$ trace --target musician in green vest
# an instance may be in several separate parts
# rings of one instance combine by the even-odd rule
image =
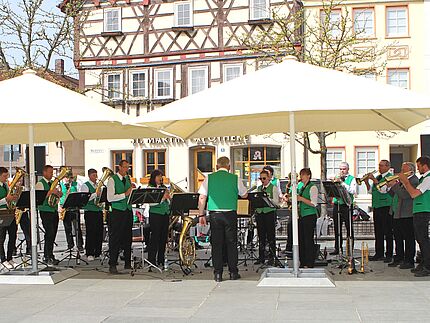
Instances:
[[[81,186],[80,191],[83,192],[91,193],[88,203],[84,208],[84,214],[86,233],[85,249],[88,261],[92,261],[101,255],[103,239],[103,216],[102,207],[95,204],[96,197],[100,197],[101,193],[101,189],[96,194],[97,182],[97,170],[90,168],[87,173],[89,180]]]
[[[373,174],[368,175],[372,185],[370,185],[369,181],[364,181],[368,191],[372,196],[372,200],[373,216],[375,236],[375,254],[368,259],[374,261],[382,260],[387,263],[392,262],[393,252],[393,237],[392,216],[390,213],[390,208],[392,204],[392,197],[388,194],[387,185],[378,190],[376,185],[382,181],[388,176],[394,175],[390,171],[391,166],[389,160],[380,160],[378,167],[379,175],[375,178]],[[384,237],[385,239],[385,244],[386,248],[384,256]]]
[[[79,252],[83,252],[83,240],[82,233],[80,227],[80,214],[79,210],[74,209],[70,209],[65,212],[63,223],[68,249],[73,249],[75,245],[74,240],[74,235],[76,238],[76,245],[79,251]],[[77,182],[72,174],[68,174],[60,183],[62,193],[62,197],[60,199],[60,213],[62,210],[62,208],[69,194],[77,192],[78,190]]]
[[[201,224],[206,224],[205,215],[206,200],[209,213],[211,228],[211,236],[212,256],[214,271],[214,279],[217,283],[222,281],[223,267],[223,246],[226,245],[227,255],[227,261],[231,280],[236,280],[240,278],[238,271],[237,226],[237,210],[238,194],[245,199],[248,194],[241,178],[235,174],[229,173],[230,169],[230,161],[228,157],[220,157],[217,161],[217,171],[207,176],[201,185],[199,191],[199,215],[201,219]]]
[[[47,195],[42,205],[38,207],[39,212],[45,232],[44,237],[44,260],[47,264],[52,265],[58,265],[59,261],[55,258],[53,253],[54,245],[58,228],[59,219],[58,214],[58,205],[52,206],[48,205],[48,199],[52,194],[56,195],[61,199],[62,193],[58,186],[51,190],[53,174],[53,167],[50,165],[45,165],[43,169],[43,176],[41,180],[36,184],[35,189],[48,191]]]
[[[415,188],[411,185],[406,174],[399,174],[399,178],[410,195],[413,199],[413,221],[415,236],[415,238],[419,245],[422,257],[422,262],[415,268],[411,270],[415,275],[417,277],[422,277],[430,275],[430,243],[429,232],[430,210],[430,156],[422,156],[417,159],[416,163],[418,171],[422,175],[419,181],[419,185]]]
[[[265,165],[262,170],[265,170],[269,172],[270,179],[270,183],[278,188],[279,199],[282,200],[284,199],[280,185],[280,183],[279,179],[275,177],[274,173],[274,169],[273,167],[269,165]]]
[[[117,268],[117,264],[120,248],[124,250],[124,256],[125,260],[124,269],[131,269],[131,257],[132,229],[133,219],[132,206],[128,203],[128,199],[132,191],[133,187],[128,172],[130,165],[126,160],[121,160],[118,166],[118,172],[109,178],[107,185],[107,199],[111,204],[112,211],[109,215],[109,272],[112,274],[118,274]]]
[[[334,251],[329,254],[331,255],[335,255],[339,254],[339,250],[343,250],[343,244],[342,227],[344,222],[347,232],[347,236],[351,235],[350,223],[350,219],[351,215],[350,213],[349,206],[341,199],[336,199],[332,200],[334,205],[333,210],[334,229],[335,235],[335,246]],[[339,174],[332,180],[341,184],[349,194],[351,198],[351,202],[353,202],[357,189],[355,178],[349,172],[349,164],[346,162],[341,162],[339,166]]]
[[[270,207],[256,208],[256,216],[257,228],[259,243],[259,259],[254,263],[257,265],[265,263],[266,258],[268,259],[267,265],[274,266],[275,246],[275,220],[276,222],[275,208]],[[266,192],[268,196],[273,202],[275,205],[279,205],[279,197],[280,193],[277,186],[272,183],[269,172],[266,170],[260,171],[260,178],[261,184],[256,190],[260,192]],[[269,254],[265,257],[266,245],[269,245]]]
[[[297,198],[299,210],[299,249],[300,267],[305,268],[313,268],[315,259],[314,232],[316,226],[317,214],[318,193],[318,189],[310,180],[312,176],[311,170],[308,168],[303,168],[300,172],[300,178],[303,185],[298,194]]]
[[[5,267],[10,270],[14,269],[17,265],[12,258],[17,236],[17,224],[14,218],[13,221],[6,227],[0,227],[0,256],[1,264]],[[0,209],[7,209],[7,203],[17,200],[17,196],[10,195],[9,192],[8,181],[9,173],[6,167],[0,167]],[[4,243],[6,239],[7,233],[9,237],[8,239],[7,252],[6,254],[4,248]]]

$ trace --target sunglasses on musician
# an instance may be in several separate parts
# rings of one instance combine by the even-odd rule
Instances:
[[[258,179],[262,180],[262,181],[267,179],[267,177],[261,177]]]

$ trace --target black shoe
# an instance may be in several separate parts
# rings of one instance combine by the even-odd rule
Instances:
[[[51,257],[49,261],[51,262],[49,263],[48,264],[56,266],[59,265],[59,259],[58,261],[55,257]]]
[[[78,247],[78,251],[81,253],[85,252],[84,251],[84,248],[82,247]]]
[[[274,266],[275,262],[274,259],[271,259],[267,261],[267,265],[270,266]]]
[[[414,264],[412,263],[406,262],[404,262],[400,264],[399,269],[410,269],[414,268]]]
[[[339,254],[339,250],[337,249],[333,250],[335,251],[329,253],[329,255],[338,255]]]
[[[422,267],[422,270],[415,272],[414,275],[416,277],[425,277],[430,275],[430,270],[425,267]]]
[[[131,264],[128,264],[128,263],[124,265],[124,269],[127,270],[131,270],[132,269]]]
[[[241,278],[240,274],[238,273],[230,273],[230,280],[237,280]]]
[[[375,256],[370,256],[369,259],[369,261],[378,261],[385,260],[385,257],[377,255],[373,255]]]
[[[413,273],[416,273],[422,270],[423,270],[423,266],[421,262],[420,264],[418,264],[415,268],[411,269],[412,274]]]
[[[254,265],[260,265],[264,264],[264,261],[260,260],[256,260],[258,261],[254,262]]]
[[[118,274],[118,271],[116,266],[110,266],[109,269],[109,273],[112,274]]]
[[[391,257],[385,257],[383,261],[385,263],[389,263],[393,262],[393,258]]]
[[[388,267],[396,267],[400,264],[399,263],[398,261],[393,261],[389,263],[388,262]]]
[[[222,274],[215,274],[214,277],[215,282],[218,282],[216,283],[222,282]]]

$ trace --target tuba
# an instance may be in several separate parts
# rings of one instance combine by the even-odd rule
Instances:
[[[104,170],[102,175],[100,179],[98,180],[96,188],[96,197],[94,202],[96,206],[101,207],[105,206],[103,202],[100,202],[101,196],[100,194],[99,196],[99,192],[101,192],[102,188],[104,185],[105,181],[109,179],[110,177],[114,175],[114,173],[110,168],[106,167],[104,167]]]
[[[52,190],[56,188],[61,180],[65,177],[69,175],[71,173],[71,169],[68,167],[61,167],[60,169],[60,173],[55,179],[51,185],[50,190]],[[51,194],[48,198],[48,205],[51,207],[55,207],[57,206],[60,199],[57,195],[53,194]]]
[[[191,268],[194,264],[196,259],[196,253],[195,242],[193,238],[189,234],[190,228],[196,224],[195,219],[188,216],[183,217],[183,226],[180,234],[179,243],[179,251],[181,266],[181,268],[186,275],[191,273]]]
[[[12,181],[9,188],[9,194],[17,196],[18,197],[18,199],[21,194],[23,189],[23,185],[22,184],[18,184],[23,177],[27,174],[22,168],[16,167],[16,172]],[[7,208],[10,210],[15,210],[15,217],[17,226],[20,222],[22,215],[24,211],[16,208],[16,199],[15,201],[11,201],[7,203]]]

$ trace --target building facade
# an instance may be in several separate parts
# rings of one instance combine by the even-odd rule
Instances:
[[[110,0],[86,0],[77,28],[75,62],[79,72],[81,88],[85,88],[88,95],[134,116],[138,116],[173,101],[262,68],[267,64],[242,46],[242,40],[272,26],[272,12],[288,14],[298,2],[292,1],[258,0],[192,1]],[[227,156],[231,158],[233,171],[240,176],[248,187],[254,184],[263,165],[273,165],[277,177],[285,177],[289,171],[289,137],[283,134],[272,134],[257,136],[241,136],[238,128],[238,136],[188,139],[136,138],[128,140],[85,141],[85,168],[115,167],[122,158],[131,162],[131,174],[138,181],[156,168],[163,170],[170,179],[186,190],[196,191],[204,175],[214,170],[216,157]],[[425,91],[423,32],[419,22],[424,22],[423,1],[349,1],[338,10],[351,10],[358,28],[365,28],[367,37],[390,45],[387,51],[387,67],[382,75],[365,75],[378,81],[419,91]],[[338,133],[328,138],[329,153],[327,159],[329,176],[334,175],[339,162],[346,159],[351,165],[351,172],[358,177],[376,168],[379,159],[391,159],[397,163],[415,159],[420,153],[420,135],[426,132],[425,123],[415,127],[408,133]],[[304,6],[309,14],[320,16],[321,2],[304,1]],[[317,178],[320,170],[319,156],[310,155],[309,164]],[[337,19],[335,11],[330,19]],[[304,166],[299,160],[298,167]]]

